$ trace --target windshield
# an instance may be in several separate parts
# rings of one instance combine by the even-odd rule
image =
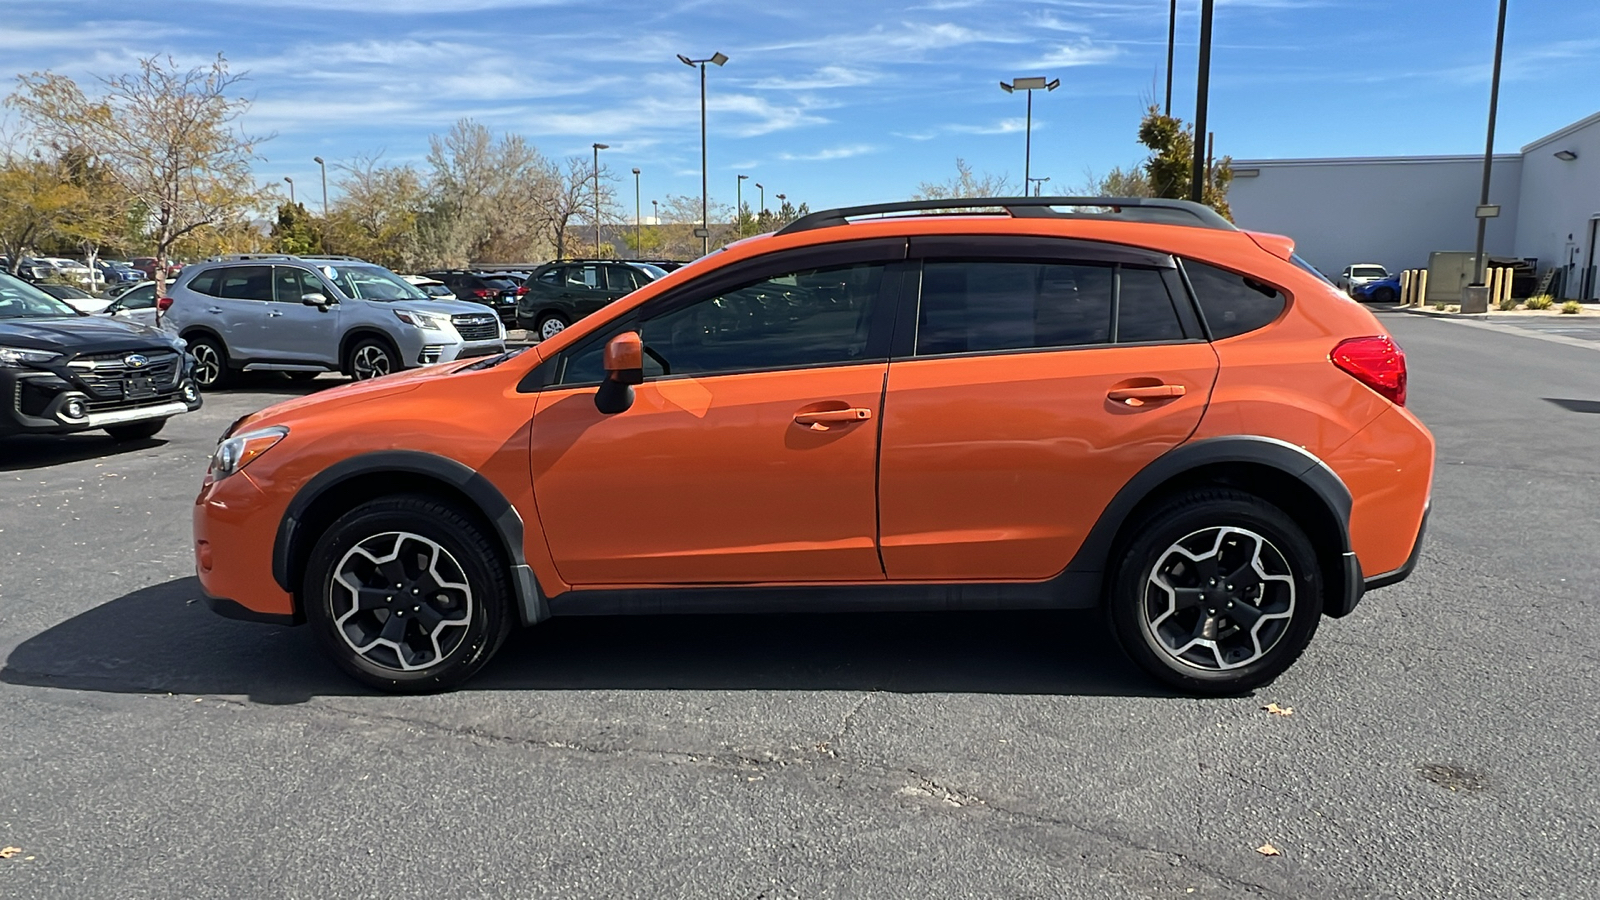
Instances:
[[[424,300],[429,298],[421,290],[383,267],[367,265],[344,265],[336,266],[321,266],[321,272],[349,298],[379,301]]]
[[[19,318],[74,317],[78,314],[74,309],[61,301],[8,274],[0,273],[0,319]]]
[[[1352,277],[1371,278],[1382,278],[1387,277],[1387,271],[1381,267],[1373,266],[1357,266],[1352,269]]]

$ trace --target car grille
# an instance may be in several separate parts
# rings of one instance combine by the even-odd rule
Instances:
[[[167,350],[142,353],[137,351],[84,355],[67,363],[75,376],[87,386],[90,411],[125,408],[156,403],[167,402],[170,398],[159,395],[169,394],[177,388],[181,372],[181,354]],[[144,359],[142,366],[129,360]]]
[[[499,321],[497,316],[485,314],[466,314],[452,316],[452,324],[461,335],[463,340],[469,342],[491,340],[499,338]]]

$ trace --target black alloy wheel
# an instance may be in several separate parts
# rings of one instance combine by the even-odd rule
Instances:
[[[380,377],[399,371],[400,365],[396,353],[384,342],[375,338],[362,338],[351,347],[347,361],[346,369],[353,379],[360,381]]]
[[[192,379],[199,389],[208,390],[220,387],[224,384],[228,376],[227,354],[219,342],[209,336],[197,336],[189,339],[188,351],[194,360]]]
[[[1301,655],[1315,631],[1323,610],[1322,578],[1315,551],[1302,529],[1280,509],[1253,495],[1225,488],[1206,488],[1179,494],[1134,525],[1116,570],[1108,610],[1114,633],[1129,656],[1150,674],[1185,692],[1207,695],[1237,694],[1273,681]]]
[[[320,537],[310,557],[299,599],[322,644],[342,670],[363,683],[390,692],[416,693],[446,690],[464,683],[490,660],[513,625],[508,568],[495,544],[473,518],[449,504],[425,496],[401,495],[366,502],[340,518]]]

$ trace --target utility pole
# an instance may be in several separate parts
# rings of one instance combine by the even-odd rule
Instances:
[[[1214,0],[1202,0],[1196,112],[1192,135],[1194,151],[1191,182],[1190,199],[1195,202],[1202,202],[1206,160],[1204,137],[1207,133],[1207,109],[1212,28]]]
[[[1493,152],[1496,122],[1498,93],[1501,71],[1503,40],[1508,0],[1500,0],[1491,84],[1491,93],[1488,116],[1487,133],[1479,207],[1476,212],[1477,220],[1474,285],[1484,285],[1486,275],[1486,260],[1484,250],[1488,217],[1483,215],[1489,203]]]

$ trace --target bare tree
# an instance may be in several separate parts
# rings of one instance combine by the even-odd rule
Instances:
[[[101,79],[102,97],[90,98],[70,77],[45,71],[19,76],[19,90],[7,100],[41,136],[66,147],[79,148],[102,163],[140,209],[147,211],[149,233],[157,257],[168,258],[175,243],[197,229],[234,222],[266,201],[266,192],[256,186],[249,170],[258,145],[267,138],[243,134],[234,123],[250,107],[250,100],[229,96],[244,76],[231,73],[222,53],[209,65],[182,70],[170,56],[140,59],[138,72]]]
[[[912,197],[917,200],[929,200],[1008,196],[1013,189],[1007,177],[986,172],[977,175],[969,163],[958,157],[955,162],[957,175],[945,182],[922,182]]]
[[[1153,195],[1152,189],[1142,164],[1135,164],[1125,169],[1121,167],[1114,167],[1104,176],[1098,176],[1090,169],[1085,169],[1085,181],[1079,190],[1080,196],[1091,197],[1149,197]]]

